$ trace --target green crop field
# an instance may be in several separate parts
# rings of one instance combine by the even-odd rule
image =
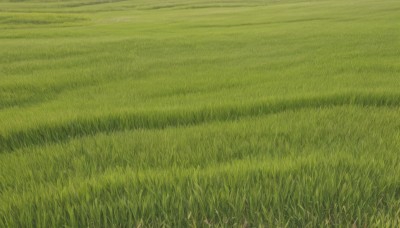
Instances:
[[[400,0],[0,0],[0,227],[400,227]]]

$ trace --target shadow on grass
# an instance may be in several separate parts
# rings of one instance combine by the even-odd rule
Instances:
[[[272,114],[292,110],[298,110],[308,108],[323,108],[347,105],[354,105],[362,107],[400,107],[400,94],[368,94],[348,93],[346,94],[336,94],[321,96],[292,98],[284,100],[257,102],[250,104],[231,105],[212,107],[206,107],[189,110],[160,111],[135,113],[119,113],[93,117],[89,118],[76,119],[61,123],[44,125],[29,129],[12,132],[5,136],[0,136],[0,152],[10,152],[22,148],[35,145],[44,145],[53,143],[57,143],[80,137],[94,135],[101,132],[112,132],[141,129],[161,129],[169,127],[178,127],[191,126],[216,121],[230,121],[253,116],[258,116]]]

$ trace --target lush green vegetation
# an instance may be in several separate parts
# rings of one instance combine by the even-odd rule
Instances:
[[[228,226],[310,227],[321,226],[400,227],[400,2],[396,0],[177,0],[64,0],[58,1],[26,0],[0,0],[0,227],[37,227]]]

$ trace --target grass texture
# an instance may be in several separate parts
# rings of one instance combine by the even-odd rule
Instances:
[[[400,80],[400,3],[396,0],[173,0],[169,1],[155,0],[0,0],[0,227],[395,227],[400,226]]]

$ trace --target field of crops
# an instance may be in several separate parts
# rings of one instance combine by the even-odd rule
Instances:
[[[0,0],[0,227],[281,227],[343,226],[348,227],[400,227],[400,1],[396,0],[56,0]]]

